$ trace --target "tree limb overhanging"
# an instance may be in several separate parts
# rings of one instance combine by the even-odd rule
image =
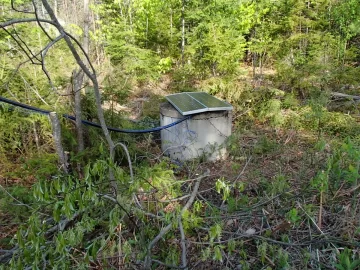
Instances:
[[[11,78],[16,74],[17,74],[21,66],[29,62],[33,64],[41,65],[44,73],[48,80],[50,85],[55,92],[57,92],[53,84],[49,74],[47,71],[45,64],[45,58],[49,49],[59,41],[63,38],[62,34],[47,44],[43,49],[36,53],[31,56],[25,51],[23,49],[23,51],[26,55],[28,59],[24,61],[17,65],[17,67],[13,70],[12,75],[8,77]],[[0,24],[0,27],[7,33],[8,33],[11,38],[15,40],[16,44],[18,41],[6,28],[3,24]],[[8,81],[4,83],[2,87],[6,88],[9,91],[8,87],[9,81]],[[34,58],[38,61],[40,62],[38,63],[34,63]],[[41,59],[36,58],[40,55]],[[62,96],[64,95],[57,93],[58,94]],[[26,43],[23,40],[22,43]],[[20,37],[17,38],[21,39]]]
[[[56,25],[53,21],[45,19],[39,18],[20,18],[18,19],[14,19],[10,20],[0,23],[0,27],[4,28],[9,26],[21,23],[38,22],[42,22],[50,24],[54,26],[56,26]]]
[[[39,20],[37,9],[36,4],[34,0],[32,0],[33,7],[34,9],[34,13],[36,17],[37,22],[39,26],[45,34],[49,39],[50,40],[52,41],[53,39],[51,37],[42,25]]]
[[[5,28],[9,26],[21,23],[35,22],[40,23],[47,23],[52,25],[59,31],[60,35],[56,40],[57,43],[60,39],[64,39],[68,47],[80,68],[86,75],[89,78],[93,85],[96,102],[98,116],[100,124],[107,142],[110,148],[114,148],[114,144],[112,140],[109,132],[106,125],[104,116],[103,111],[101,105],[101,95],[97,78],[96,72],[94,68],[91,64],[88,56],[85,52],[80,43],[72,36],[66,32],[56,17],[52,9],[47,0],[41,0],[42,3],[51,20],[39,18],[36,14],[34,18],[28,18],[14,19],[1,23],[0,26],[2,28],[9,33],[14,40],[14,37]],[[73,43],[74,42],[78,46],[84,55],[88,62],[90,70],[82,60],[78,52]],[[43,51],[45,56],[48,50],[55,42],[51,41],[48,45]],[[25,13],[35,14],[33,12],[26,12]],[[15,11],[24,12],[18,10],[14,8]],[[29,55],[28,58],[33,59]]]
[[[15,7],[15,5],[14,0],[11,0],[11,8],[15,11],[21,13],[30,14],[34,14],[34,12],[32,11],[24,10],[20,10]]]
[[[14,19],[1,23],[0,26],[19,46],[26,55],[29,61],[34,64],[41,65],[44,73],[47,78],[52,89],[56,91],[46,67],[45,62],[45,58],[48,51],[52,46],[61,40],[64,40],[73,57],[75,58],[76,62],[80,68],[80,72],[86,75],[92,83],[97,111],[98,119],[104,135],[109,146],[110,152],[114,149],[115,145],[111,137],[105,121],[103,110],[101,104],[101,96],[100,89],[95,68],[94,67],[91,62],[87,52],[88,50],[83,48],[80,42],[74,37],[65,31],[47,0],[40,0],[50,19],[41,19],[38,15],[35,1],[32,1],[34,12],[27,12],[35,15],[35,18],[26,18]],[[6,27],[13,26],[20,23],[28,23],[31,22],[36,22],[41,29],[46,34],[50,41],[48,44],[37,53],[32,53],[32,52],[24,41],[19,37],[14,35],[6,29]],[[55,38],[52,38],[47,32],[41,23],[49,24],[55,27],[60,34]],[[112,169],[109,170],[109,179],[116,193],[117,186],[114,180],[114,174]],[[18,66],[15,72],[17,72],[23,63]],[[38,56],[42,57],[39,60]],[[11,1],[13,7],[13,0],[12,2]]]
[[[45,62],[45,58],[47,53],[49,49],[64,37],[64,35],[59,35],[59,36],[49,42],[46,46],[42,51],[40,51],[42,59],[41,63],[42,69],[47,78],[52,89],[56,89],[55,88],[53,84],[50,76],[46,68]]]
[[[24,51],[24,53],[32,64],[36,65],[40,65],[41,64],[36,62],[35,63],[34,58],[39,62],[41,61],[36,57],[40,54],[36,54],[34,55],[30,50],[26,44],[21,38],[17,36],[16,32],[15,31],[15,36],[4,27],[0,23],[0,27],[15,41],[20,48],[23,53]],[[20,40],[20,41],[18,40],[19,38]],[[23,46],[24,44],[25,48]]]
[[[63,37],[66,43],[77,63],[93,84],[94,91],[96,102],[98,117],[104,134],[110,148],[114,148],[114,144],[112,140],[109,132],[107,128],[102,108],[101,103],[101,95],[98,82],[96,73],[94,69],[89,62],[91,68],[91,72],[82,60],[71,40],[72,40],[66,32],[61,24],[60,24],[48,2],[46,0],[42,0],[43,5],[45,9],[48,13],[54,25]],[[81,47],[79,43],[77,41],[77,46]],[[86,55],[83,50],[82,48],[84,55]]]

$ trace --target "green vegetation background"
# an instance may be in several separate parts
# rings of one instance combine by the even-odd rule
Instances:
[[[110,161],[105,141],[99,129],[85,128],[85,151],[78,153],[75,128],[72,122],[61,118],[63,142],[72,170],[69,174],[62,173],[57,163],[49,119],[0,102],[0,268],[9,269],[112,269],[140,269],[148,253],[149,244],[165,226],[172,224],[172,228],[153,249],[153,269],[184,267],[181,230],[185,231],[189,269],[360,269],[360,207],[359,203],[360,135],[360,4],[358,0],[211,0],[207,1],[113,0],[91,1],[88,19],[84,17],[82,1],[58,0],[49,1],[67,31],[81,42],[85,18],[90,22],[90,58],[98,73],[106,119],[109,126],[137,129],[158,126],[158,109],[166,94],[184,91],[204,91],[230,102],[234,106],[233,133],[227,144],[229,158],[216,164],[196,160],[182,164],[172,164],[160,151],[157,134],[132,136],[123,134],[112,134],[113,140],[124,142],[129,150],[136,177],[132,180],[125,154],[120,148],[115,153],[116,164]],[[45,61],[53,89],[39,64],[23,63],[29,54],[40,51],[49,40],[37,23],[25,23],[0,29],[0,95],[30,105],[73,115],[72,72],[77,66],[63,40],[49,50]],[[33,15],[12,10],[11,3],[19,10],[32,10],[30,1],[0,0],[0,23]],[[173,199],[191,193],[193,182],[206,168],[212,171],[190,209],[181,211],[186,201]],[[82,111],[85,119],[98,121],[91,83],[85,82],[82,91]],[[110,193],[109,168],[113,171],[119,189],[117,194]],[[42,11],[40,1],[34,1],[42,17],[48,16]],[[47,32],[56,35],[56,29],[46,25]],[[140,201],[142,209],[134,203],[134,194]],[[181,215],[183,230],[177,227]],[[347,94],[347,98],[340,98],[336,93]]]

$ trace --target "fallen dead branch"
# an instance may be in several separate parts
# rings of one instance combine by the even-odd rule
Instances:
[[[352,95],[350,95],[338,92],[333,92],[332,91],[331,96],[338,99],[351,99],[357,102],[360,102],[360,96]]]

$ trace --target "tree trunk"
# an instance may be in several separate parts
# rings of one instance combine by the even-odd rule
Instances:
[[[95,58],[98,66],[99,65],[100,65],[101,50],[103,50],[99,47],[101,46],[99,42],[96,42],[96,45],[94,46],[95,52]],[[97,24],[96,22],[100,20],[99,14],[94,12],[92,12],[92,19],[91,24],[92,22],[93,32],[95,33],[97,28]],[[119,5],[121,9],[121,5],[119,3]],[[96,6],[96,1],[95,4]]]
[[[83,129],[82,122],[81,98],[81,89],[83,81],[84,75],[84,74],[81,70],[79,71],[74,70],[73,73],[73,82],[75,110],[76,124],[77,138],[78,148],[78,152],[82,152],[84,149]]]
[[[89,33],[90,19],[89,4],[89,0],[84,0],[84,30],[83,47],[84,49],[86,54],[90,53],[89,52]]]
[[[73,70],[73,84],[75,104],[76,127],[77,133],[78,152],[82,152],[84,149],[84,144],[82,120],[81,101],[81,90],[84,80],[84,75],[83,71],[79,71]],[[84,31],[83,44],[83,48],[86,54],[89,54],[89,13],[89,0],[84,0]],[[86,59],[83,60],[86,61]]]
[[[170,10],[170,37],[172,41],[173,31],[173,12],[171,7]]]
[[[253,78],[257,77],[256,76],[256,66],[257,58],[257,54],[258,53],[254,52],[252,54],[252,64],[253,74]]]
[[[33,129],[35,142],[36,144],[38,154],[40,151],[40,147],[39,138],[36,127],[36,122],[31,123],[33,124]]]
[[[182,12],[181,16],[182,24],[182,38],[181,47],[181,51],[182,67],[184,67],[185,61],[184,57],[185,49],[185,0],[182,0]]]
[[[148,48],[148,36],[149,22],[148,14],[147,13],[146,20],[146,31],[145,36],[146,34],[145,40],[146,44],[145,45],[146,48]]]
[[[55,111],[50,113],[50,118],[52,126],[53,135],[55,144],[56,151],[58,155],[59,158],[59,162],[63,171],[66,173],[68,173],[67,162],[65,154],[62,146],[61,133],[61,127],[60,122]]]
[[[133,31],[133,26],[132,11],[132,4],[131,0],[129,0],[128,7],[128,9],[129,23],[131,34]]]
[[[262,78],[263,72],[263,57],[264,53],[261,52],[259,55],[259,72],[260,78]]]
[[[58,7],[57,0],[54,0],[54,12],[56,17],[58,17]]]

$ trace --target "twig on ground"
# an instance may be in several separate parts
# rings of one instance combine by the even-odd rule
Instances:
[[[44,233],[44,236],[47,237],[51,236],[52,234],[58,230],[61,231],[65,230],[71,222],[72,222],[82,213],[75,213],[72,217],[71,219],[65,219],[61,220],[58,224],[52,227]],[[14,255],[19,251],[21,252],[22,251],[19,247],[17,244],[15,247],[10,250],[4,251],[0,251],[6,254],[0,256],[0,264],[2,263],[6,263],[11,260]],[[45,242],[48,243],[50,242]]]
[[[323,202],[323,192],[321,189],[320,194],[320,203],[319,207],[318,222],[318,228],[321,229],[322,225],[322,218]]]
[[[188,194],[180,197],[179,197],[171,199],[165,200],[159,199],[158,202],[164,203],[168,203],[172,202],[179,201],[183,200],[191,196]]]
[[[129,210],[126,210],[124,206],[122,206],[118,200],[108,195],[104,194],[97,194],[97,195],[109,200],[117,204],[120,208],[121,209],[123,210],[129,219],[137,229],[139,229],[133,217],[128,211]]]
[[[35,209],[30,206],[26,204],[25,204],[17,199],[13,196],[0,184],[0,188],[2,188],[6,194],[10,197],[15,201],[18,202],[19,207],[20,206],[25,206],[33,210]]]
[[[349,195],[359,189],[360,189],[360,184],[355,187],[349,190],[342,192],[344,193],[340,195]]]
[[[333,243],[344,245],[350,247],[360,247],[360,243],[354,242],[348,242],[337,239],[331,238],[327,238],[323,236],[324,238],[313,239],[309,241],[302,241],[294,243],[285,242],[276,240],[266,237],[258,235],[251,235],[233,232],[226,231],[222,231],[223,234],[230,234],[232,237],[228,239],[224,240],[209,242],[201,242],[197,241],[187,240],[187,242],[200,245],[224,244],[234,240],[241,239],[249,239],[243,242],[250,241],[253,239],[257,239],[261,240],[284,246],[295,247],[304,247],[312,245],[321,244],[329,244],[329,243],[333,245]],[[209,231],[209,228],[200,227],[201,230]]]
[[[305,210],[298,201],[297,203],[299,207],[306,215],[315,226],[317,229],[321,234],[322,235],[326,237],[324,233],[321,229],[316,223],[313,219]],[[331,242],[332,246],[337,250],[338,253],[338,250],[336,246],[332,243]]]
[[[175,266],[176,265],[171,265],[167,264],[155,259],[152,259],[152,261],[161,265],[165,266],[169,268],[181,269],[185,269],[183,267]]]
[[[160,231],[160,232],[148,245],[147,250],[148,248],[148,253],[145,259],[144,266],[145,269],[150,269],[151,267],[151,263],[153,260],[151,257],[151,250],[156,243],[165,235],[171,230],[172,226],[172,224],[170,223]],[[185,205],[179,213],[180,217],[187,211],[194,201],[196,197],[200,184],[201,180],[209,175],[209,170],[207,170],[204,174],[199,177],[198,178],[194,186],[194,188],[191,195],[189,199]]]
[[[186,242],[185,235],[182,223],[181,217],[180,215],[178,221],[179,227],[181,238],[181,243],[180,241],[182,251],[181,258],[182,266],[184,269],[188,269],[187,266],[187,258],[186,260],[187,255]]]
[[[248,158],[241,172],[238,174],[233,183],[233,187],[234,185],[244,173],[252,158],[252,156],[250,156],[249,159]]]
[[[297,203],[298,207],[302,210],[309,219],[315,226],[319,232],[323,235],[325,235],[321,229],[317,224],[313,218],[309,215],[301,205],[298,201]]]
[[[46,231],[44,235],[47,237],[51,236],[52,234],[58,230],[61,231],[65,230],[68,225],[69,224],[75,220],[75,219],[79,217],[81,213],[76,213],[70,218],[72,219],[65,219],[61,220],[58,224],[52,227],[47,231]]]
[[[5,253],[5,254],[0,256],[0,264],[5,263],[6,263],[11,260],[12,256],[13,258],[14,253],[16,253],[19,248],[19,247],[17,244],[16,246],[9,250],[2,250],[1,253]]]
[[[129,183],[133,183],[134,182],[134,178],[132,164],[129,152],[125,144],[119,142],[115,144],[114,145],[111,149],[111,153],[112,161],[114,161],[114,151],[117,146],[121,146],[123,149],[126,155],[129,167],[130,173],[131,182]]]
[[[119,224],[119,228],[118,239],[119,237],[118,244],[118,256],[119,256],[118,261],[119,267],[122,263],[121,260],[123,255],[122,254],[122,240],[121,242],[122,234],[122,230],[121,223]]]

